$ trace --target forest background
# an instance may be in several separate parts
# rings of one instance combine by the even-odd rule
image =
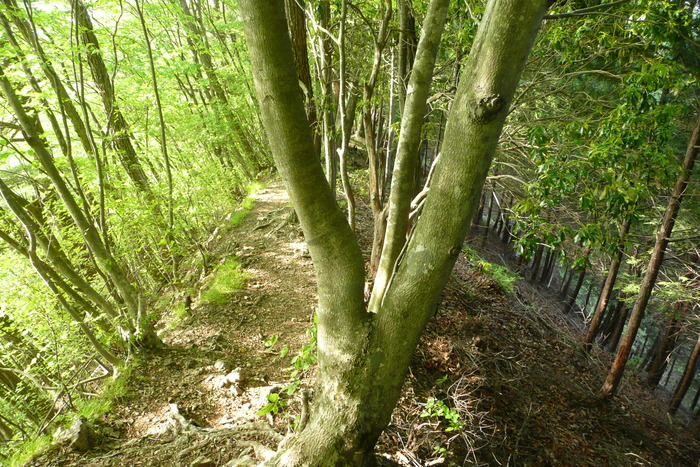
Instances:
[[[45,433],[62,420],[62,404],[90,412],[92,384],[121,371],[131,358],[161,345],[153,324],[164,308],[187,307],[195,274],[213,269],[207,248],[212,233],[224,223],[239,223],[248,193],[275,167],[264,131],[238,6],[232,1],[40,2],[1,0],[0,141],[1,253],[0,288],[0,435],[8,455],[22,442]],[[558,284],[566,303],[563,312],[578,316],[588,331],[584,346],[597,342],[618,355],[605,392],[614,393],[625,368],[640,372],[651,389],[661,384],[672,389],[671,410],[696,406],[700,385],[694,378],[700,347],[698,312],[700,285],[698,178],[692,170],[698,143],[699,10],[696,1],[629,2],[572,1],[555,3],[546,15],[509,107],[507,120],[474,217],[476,224],[492,225],[517,252],[522,273],[535,283]],[[367,277],[389,278],[397,260],[381,263],[391,189],[414,58],[429,2],[356,2],[344,1],[286,1],[294,62],[316,155],[323,163],[330,190],[338,193],[350,227],[354,229],[356,196],[366,196],[373,212],[375,237]],[[486,2],[451,2],[439,40],[415,140],[416,167],[408,192],[418,213],[442,142],[458,83],[485,12]]]

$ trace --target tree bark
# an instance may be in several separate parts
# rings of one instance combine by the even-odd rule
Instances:
[[[669,412],[674,413],[677,411],[695,375],[698,359],[700,356],[700,333],[699,335],[692,352],[689,358],[683,373],[683,376],[677,386],[669,403]]]
[[[293,72],[293,61],[281,1],[239,0],[265,127],[275,160],[289,192],[308,243],[317,274],[319,297],[318,353],[319,359],[316,393],[307,427],[269,463],[275,465],[367,465],[371,460],[373,447],[388,422],[401,390],[410,359],[427,320],[432,313],[461,248],[525,62],[549,2],[545,0],[524,3],[511,0],[489,2],[455,98],[444,139],[443,151],[419,220],[390,281],[378,313],[367,313],[364,308],[363,261],[356,241],[333,197],[314,152],[310,132],[304,120],[303,100]],[[440,235],[435,234],[436,225],[441,227]]]
[[[667,325],[655,357],[652,361],[648,370],[648,376],[645,382],[650,388],[655,388],[659,383],[666,369],[669,357],[675,348],[681,329],[681,320],[673,316],[669,321]]]
[[[420,144],[420,139],[435,62],[449,5],[449,0],[431,1],[416,55],[416,61],[409,85],[413,91],[407,96],[402,116],[400,133],[390,193],[386,228],[382,250],[369,304],[369,311],[377,312],[400,253],[406,243],[409,227],[409,218],[411,199],[415,190],[415,174],[418,163],[418,151]]]
[[[630,317],[630,322],[615,359],[602,389],[602,398],[610,398],[615,394],[622,376],[635,338],[642,320],[664,257],[665,251],[672,234],[678,212],[689,181],[700,145],[700,114],[696,123],[679,173],[659,230],[651,257]]]
[[[603,315],[610,299],[617,277],[622,260],[624,250],[623,246],[629,232],[631,224],[631,219],[627,219],[623,224],[620,230],[619,236],[620,242],[617,248],[617,251],[611,263],[610,268],[592,319],[586,336],[584,340],[584,349],[589,350],[598,332],[598,329],[602,321]]]
[[[292,46],[296,71],[304,95],[305,107],[307,116],[314,140],[314,145],[318,152],[320,152],[320,140],[318,130],[318,118],[315,104],[308,57],[306,20],[305,9],[305,0],[285,0],[285,9]]]

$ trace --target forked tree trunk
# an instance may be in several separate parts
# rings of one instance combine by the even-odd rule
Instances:
[[[665,251],[671,237],[680,206],[689,181],[700,145],[700,115],[699,115],[693,130],[681,168],[657,235],[655,245],[646,272],[641,284],[638,296],[630,316],[630,322],[617,354],[601,392],[602,398],[608,398],[614,395],[621,379],[635,339],[654,286],[664,257]]]
[[[315,154],[311,134],[305,122],[302,96],[295,79],[291,47],[284,18],[283,0],[239,0],[263,119],[275,160],[296,210],[314,263],[318,281],[318,378],[308,426],[269,464],[290,466],[343,465],[366,465],[371,462],[374,445],[387,423],[396,404],[413,352],[459,254],[526,59],[549,1],[535,0],[525,3],[513,0],[490,1],[487,7],[468,62],[458,88],[444,138],[443,150],[421,216],[390,281],[377,313],[368,313],[364,306],[364,267],[360,249],[329,188]]]

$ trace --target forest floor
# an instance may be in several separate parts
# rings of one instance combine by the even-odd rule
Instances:
[[[568,317],[561,314],[562,304],[547,292],[519,279],[510,288],[501,276],[510,274],[468,255],[461,254],[437,311],[416,350],[400,402],[376,450],[386,465],[426,466],[443,465],[629,465],[700,466],[700,439],[694,437],[681,416],[669,417],[662,402],[628,375],[617,398],[601,404],[596,397],[612,357],[603,351],[587,355],[579,344],[580,335]],[[223,305],[195,298],[186,317],[176,318],[172,312],[164,312],[158,326],[166,347],[135,360],[126,391],[111,411],[93,423],[98,442],[94,448],[82,453],[63,448],[48,450],[28,464],[35,466],[215,466],[254,465],[275,450],[299,418],[306,389],[313,386],[313,367],[300,373],[300,387],[287,397],[293,357],[307,358],[316,300],[313,268],[287,197],[279,181],[255,194],[255,207],[239,225],[220,229],[209,251],[213,261],[221,262],[234,255],[249,276],[242,290],[232,293]],[[510,266],[506,251],[498,242],[475,241],[472,247],[483,260]],[[361,206],[358,218],[358,236],[365,251],[370,247],[371,215]],[[259,416],[255,413],[266,405],[280,412]],[[163,291],[175,303],[186,298],[172,291]],[[281,394],[278,401],[270,406],[270,394]],[[208,280],[205,274],[197,283],[203,290]]]

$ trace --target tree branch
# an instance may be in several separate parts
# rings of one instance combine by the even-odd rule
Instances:
[[[544,18],[546,20],[559,19],[587,15],[587,14],[595,12],[629,2],[629,0],[619,0],[613,2],[573,11],[572,12],[550,15],[545,15]]]

